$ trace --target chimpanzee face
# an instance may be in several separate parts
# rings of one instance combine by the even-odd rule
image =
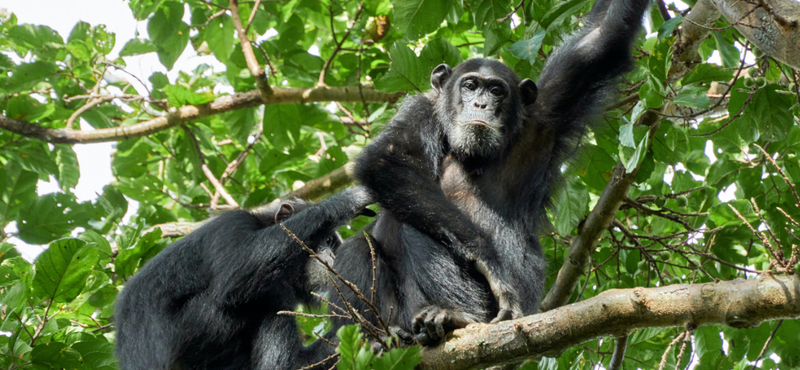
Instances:
[[[500,62],[483,59],[474,59],[460,64],[454,71],[444,64],[437,67],[433,72],[431,78],[433,87],[440,93],[437,102],[440,119],[444,125],[452,152],[461,158],[492,158],[502,154],[522,125],[523,107],[533,103],[536,97],[536,86],[530,79],[522,80],[507,67]]]

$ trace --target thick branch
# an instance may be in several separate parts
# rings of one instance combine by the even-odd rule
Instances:
[[[539,314],[512,321],[507,321],[496,324],[474,324],[452,333],[444,344],[424,351],[421,369],[454,370],[483,368],[488,366],[517,362],[527,358],[555,357],[568,348],[599,337],[625,334],[632,330],[653,327],[696,326],[724,324],[739,328],[755,326],[764,321],[800,317],[800,279],[797,275],[782,277],[765,275],[757,279],[724,281],[701,284],[681,284],[655,288],[614,289],[606,291],[593,298]]]
[[[800,3],[790,0],[761,0],[750,2],[735,0],[712,0],[719,10],[735,27],[738,31],[761,50],[770,56],[800,71],[800,24]]]
[[[563,305],[567,302],[580,277],[586,268],[591,252],[599,241],[603,233],[610,225],[622,201],[626,196],[635,177],[635,172],[625,175],[625,168],[620,164],[615,167],[611,180],[601,195],[594,209],[591,211],[577,237],[572,240],[568,256],[559,272],[556,280],[541,305],[541,311],[548,311]]]
[[[355,102],[396,102],[403,93],[389,94],[378,92],[370,88],[363,88],[361,94],[358,87],[331,87],[325,86],[310,88],[272,88],[273,94],[264,102],[258,90],[220,97],[209,103],[195,106],[183,106],[162,117],[157,117],[144,122],[129,126],[83,131],[45,128],[25,121],[13,119],[0,115],[0,128],[28,137],[52,143],[85,143],[108,142],[138,138],[171,128],[189,121],[239,109],[255,107],[265,104],[321,102],[326,101]]]
[[[684,20],[679,37],[674,46],[673,63],[670,72],[670,76],[682,76],[690,70],[696,64],[700,62],[698,51],[702,43],[708,35],[710,31],[709,27],[713,26],[720,16],[719,12],[711,0],[699,0],[687,15]],[[675,81],[672,77],[670,80]]]

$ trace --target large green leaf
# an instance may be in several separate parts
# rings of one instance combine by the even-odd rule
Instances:
[[[67,303],[76,298],[83,288],[93,267],[97,263],[99,256],[98,249],[79,239],[70,238],[59,240],[51,244],[48,249],[39,256],[35,263],[35,273],[33,283],[33,288],[38,297],[45,299],[51,299],[55,302],[62,303]]]
[[[156,47],[160,62],[168,69],[172,69],[175,62],[183,52],[189,40],[189,26],[182,21],[184,13],[184,5],[179,2],[166,2],[161,5],[149,21],[147,29],[151,40]]]
[[[399,28],[405,32],[407,37],[414,39],[431,32],[437,29],[440,24],[444,21],[448,13],[453,10],[453,5],[450,0],[393,0],[392,4],[394,8],[395,15],[394,19]]]

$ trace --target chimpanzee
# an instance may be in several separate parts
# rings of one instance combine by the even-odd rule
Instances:
[[[337,228],[358,215],[373,212],[364,208],[373,202],[364,187],[349,189],[315,205],[292,201],[251,211],[238,210],[225,213],[209,221],[153,258],[126,285],[116,305],[117,353],[122,370],[211,369],[292,369],[316,362],[334,350],[320,341],[309,347],[302,347],[294,317],[276,314],[282,310],[294,310],[298,303],[311,304],[316,303],[310,292],[325,288],[326,273],[321,263],[313,259],[276,223],[281,223],[320,255],[330,260],[333,252],[341,243]]]
[[[560,166],[573,153],[591,117],[599,112],[617,77],[630,68],[632,44],[641,27],[641,20],[650,0],[598,0],[585,20],[586,26],[550,56],[540,76],[538,89],[530,79],[522,80],[501,62],[484,59],[467,60],[453,69],[442,64],[431,75],[432,92],[408,98],[381,135],[366,148],[357,164],[356,177],[383,207],[371,230],[378,250],[378,306],[384,319],[392,312],[393,324],[416,335],[420,344],[438,343],[447,331],[472,323],[507,319],[536,312],[543,290],[545,267],[537,232],[546,221],[546,210],[551,204],[551,193],[560,180]],[[372,264],[365,238],[351,238],[339,249],[335,269],[360,287],[369,287],[372,279],[363,266]],[[367,309],[350,295],[346,298],[363,312]]]

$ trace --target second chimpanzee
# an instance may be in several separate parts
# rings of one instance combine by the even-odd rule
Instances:
[[[250,212],[242,210],[227,212],[209,221],[153,258],[126,285],[116,305],[117,353],[122,370],[213,369],[247,369],[258,370],[293,369],[316,362],[334,351],[321,341],[303,348],[294,317],[276,314],[282,310],[294,310],[298,303],[316,303],[311,293],[325,288],[326,272],[320,263],[309,256],[277,223],[281,223],[318,254],[329,258],[342,241],[335,229],[360,214],[370,214],[364,207],[373,202],[367,191],[360,187],[347,190],[315,205],[292,201]]]
[[[431,73],[432,93],[408,98],[382,134],[366,149],[358,163],[356,175],[383,207],[371,231],[378,247],[378,304],[384,318],[393,312],[394,324],[415,334],[422,344],[439,342],[447,331],[474,322],[505,319],[536,312],[543,290],[545,266],[538,237],[554,187],[560,181],[560,167],[573,151],[592,115],[598,113],[616,78],[630,67],[632,44],[641,27],[641,21],[649,0],[598,0],[586,19],[586,26],[550,56],[540,76],[538,89],[531,80],[522,80],[501,62],[483,59],[469,60],[452,69],[444,64]],[[371,264],[366,240],[352,237],[340,249],[335,267],[347,278],[363,288],[371,285],[370,277],[362,266]]]

